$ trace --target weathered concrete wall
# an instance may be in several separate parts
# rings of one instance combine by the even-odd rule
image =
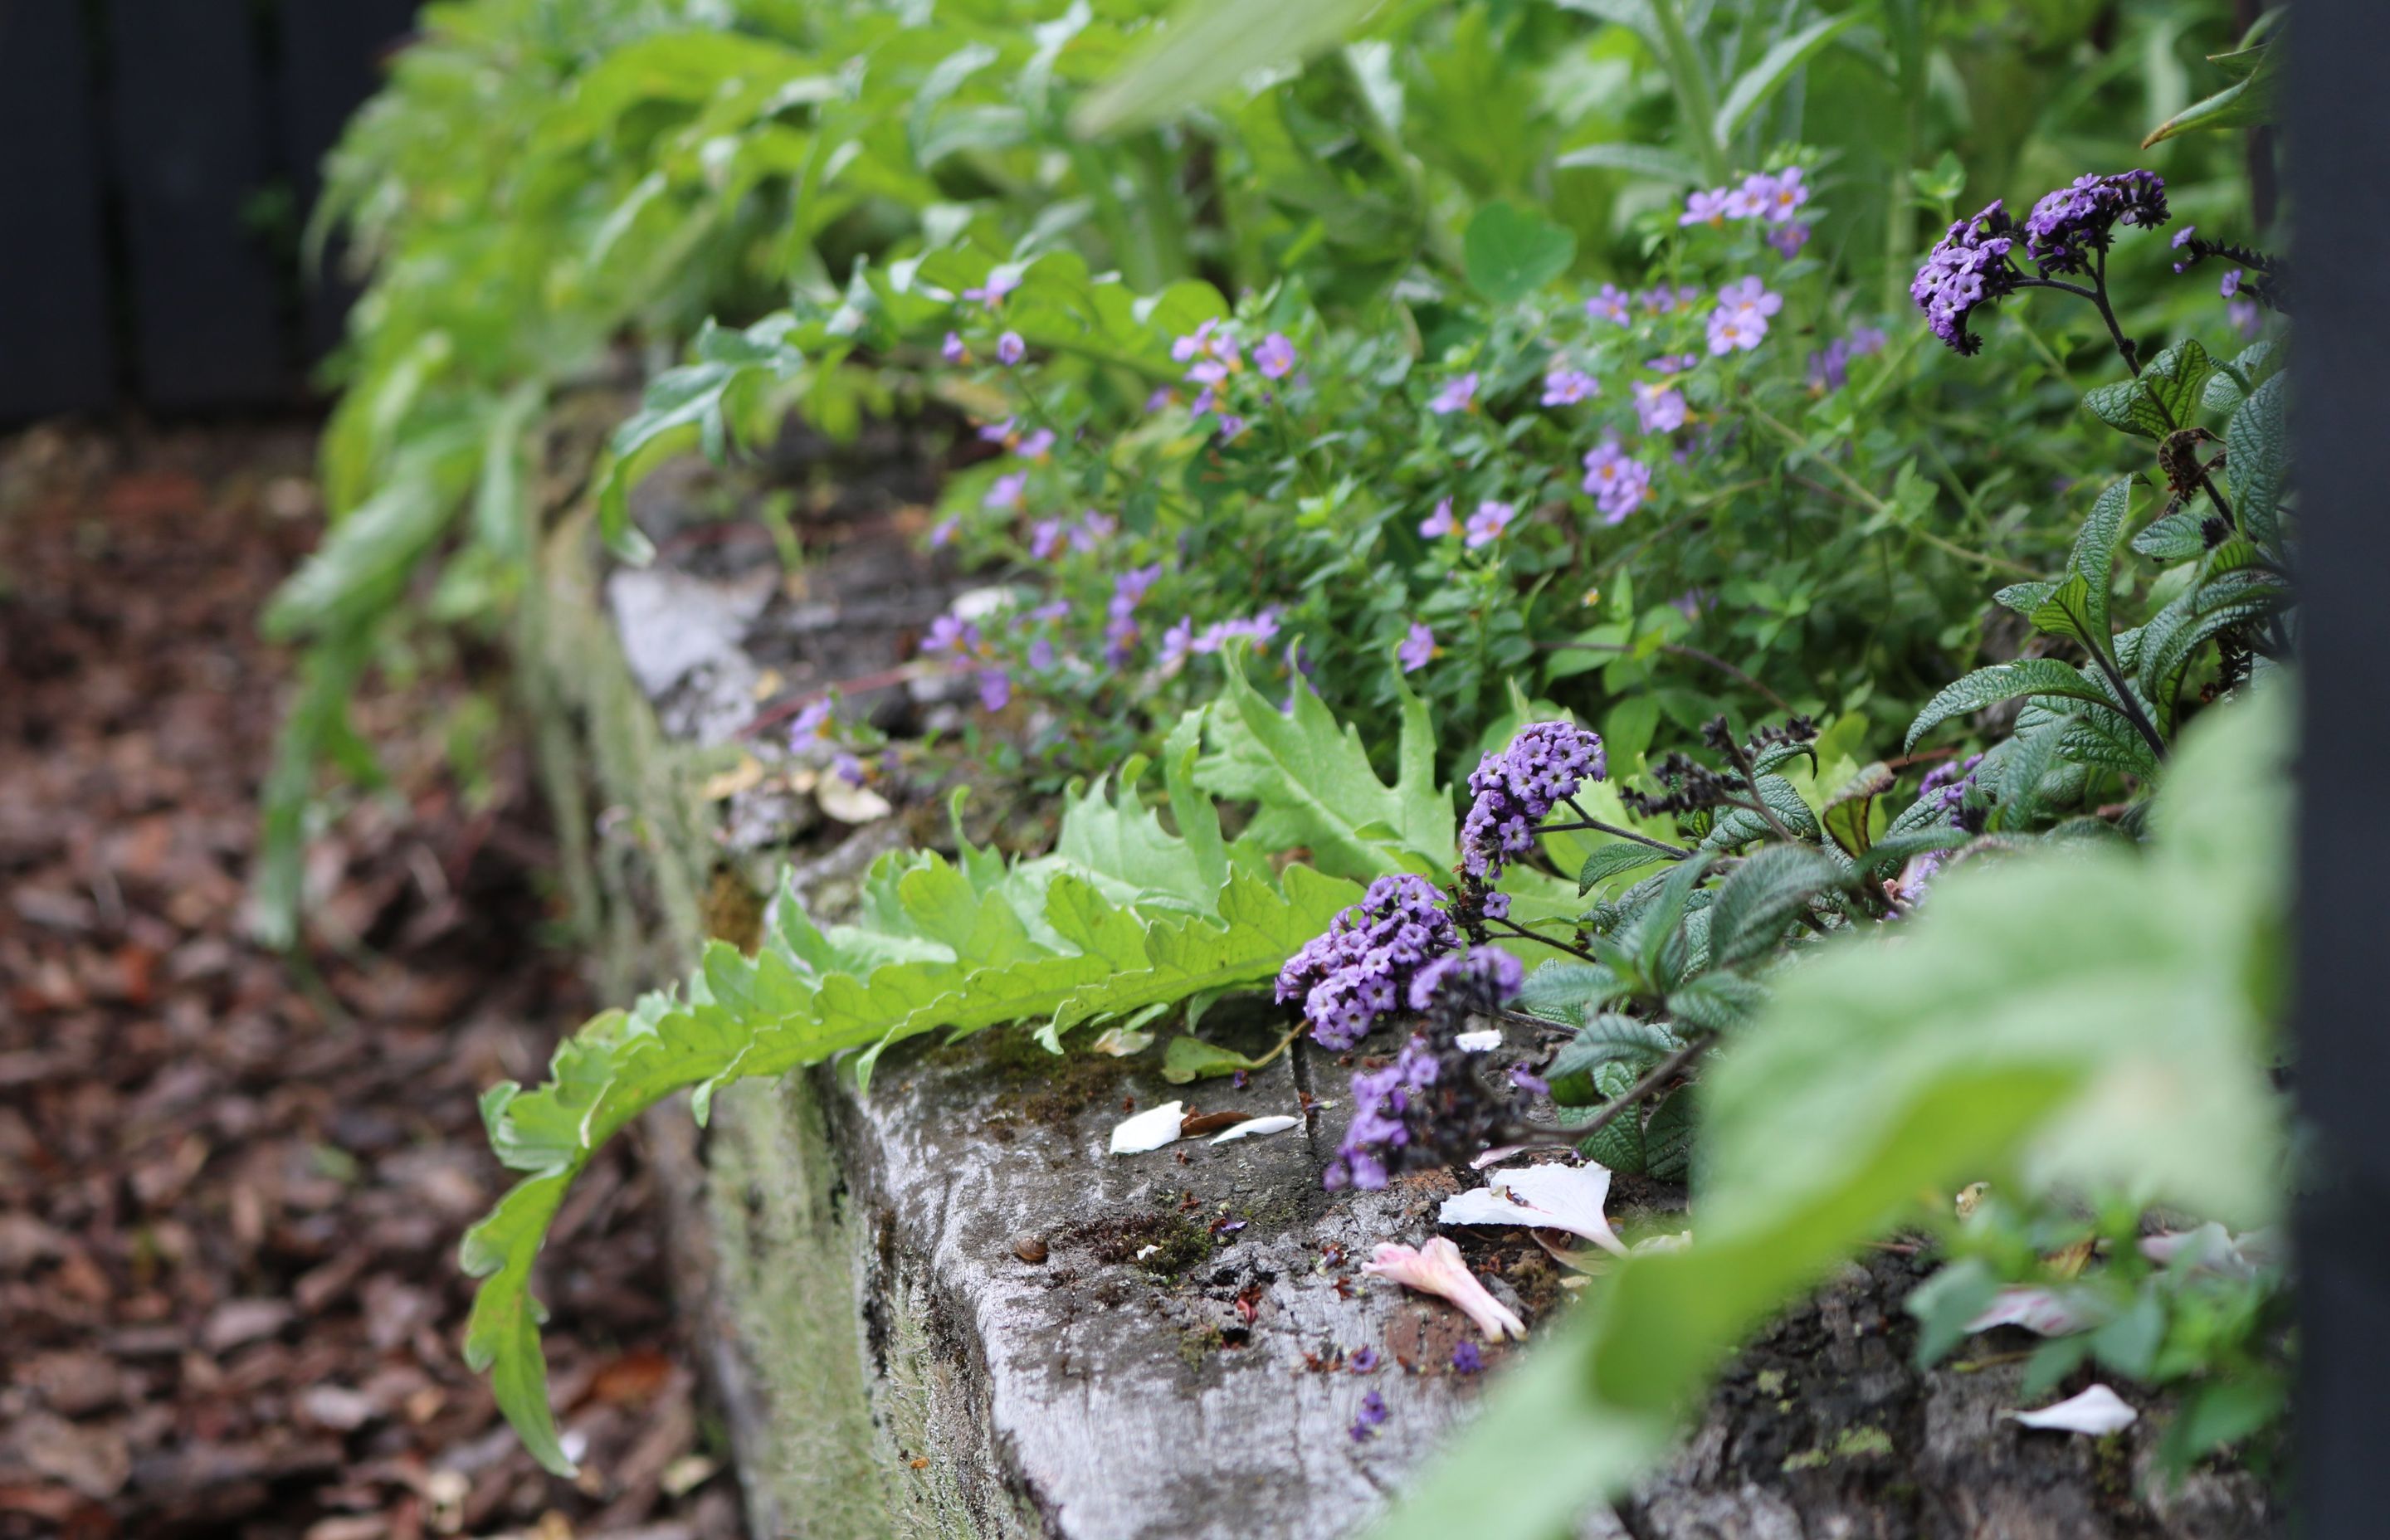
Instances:
[[[1328,1196],[1317,1182],[1344,1110],[1282,1136],[1114,1159],[1104,1140],[1124,1111],[1189,1096],[1141,1060],[1048,1057],[999,1030],[950,1048],[915,1043],[886,1057],[867,1098],[828,1070],[729,1091],[700,1142],[680,1109],[664,1109],[650,1143],[678,1185],[684,1307],[701,1314],[760,1536],[1166,1536],[1340,1535],[1375,1513],[1468,1407],[1480,1383],[1450,1369],[1458,1316],[1356,1272],[1377,1240],[1423,1238],[1449,1178],[1419,1178],[1382,1194]],[[883,528],[867,524],[812,575],[866,619],[832,626],[820,602],[783,593],[767,551],[741,562],[707,545],[691,563],[599,583],[584,528],[559,535],[524,641],[545,668],[559,811],[581,820],[607,963],[623,987],[675,975],[706,933],[751,940],[782,841],[819,816],[803,799],[758,788],[707,803],[696,788],[750,712],[766,671],[866,674],[947,601]],[[1917,1276],[1908,1259],[1883,1255],[1788,1315],[1728,1375],[1680,1458],[1629,1502],[1587,1516],[1581,1534],[1638,1540],[1839,1535],[2256,1536],[2271,1527],[2266,1498],[2247,1476],[2204,1474],[2169,1497],[2152,1473],[2157,1418],[2109,1442],[2025,1433],[1996,1418],[2015,1399],[2021,1354],[1920,1374],[1908,1362],[1914,1332],[1896,1303]],[[837,915],[870,857],[904,837],[888,824],[811,841],[794,886],[818,918]],[[1192,1089],[1203,1107],[1292,1111],[1303,1091],[1342,1099],[1343,1073],[1300,1048],[1238,1091],[1215,1081]],[[1532,1317],[1562,1298],[1561,1276],[1532,1256],[1512,1270]],[[1347,1431],[1371,1390],[1392,1414],[1366,1441]],[[1240,1029],[1266,1042],[1276,1017],[1255,1010]],[[1366,1377],[1347,1366],[1366,1347],[1384,1361]],[[1205,1031],[1240,1030],[1225,1005]]]

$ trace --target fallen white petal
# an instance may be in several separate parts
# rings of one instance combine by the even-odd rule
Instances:
[[[1619,1256],[1627,1251],[1603,1213],[1613,1174],[1604,1166],[1589,1161],[1581,1166],[1549,1163],[1496,1172],[1489,1178],[1489,1183],[1521,1204],[1549,1216],[1539,1223],[1574,1233]]]
[[[1251,1119],[1224,1130],[1212,1137],[1208,1142],[1214,1145],[1251,1136],[1269,1135],[1286,1131],[1299,1125],[1301,1119],[1289,1115],[1271,1115]]]
[[[1574,1146],[1565,1143],[1529,1143],[1489,1148],[1471,1159],[1471,1167],[1479,1170],[1526,1153],[1546,1150],[1574,1150]]]
[[[1111,1132],[1110,1149],[1114,1155],[1146,1152],[1172,1144],[1179,1137],[1184,1113],[1184,1102],[1171,1101],[1120,1122]]]
[[[1459,1033],[1454,1038],[1455,1046],[1465,1053],[1479,1053],[1493,1050],[1502,1046],[1504,1039],[1499,1029],[1489,1029],[1483,1031]]]
[[[814,789],[816,802],[827,815],[842,824],[863,825],[889,816],[894,811],[887,799],[870,788],[853,786],[842,777],[832,775],[822,778]]]
[[[1524,1323],[1489,1292],[1469,1269],[1458,1248],[1447,1238],[1437,1236],[1417,1250],[1393,1242],[1380,1243],[1371,1260],[1362,1264],[1362,1272],[1389,1278],[1404,1286],[1443,1296],[1466,1313],[1490,1341],[1499,1341],[1505,1336],[1524,1339]]]
[[[1115,1027],[1107,1030],[1088,1046],[1092,1051],[1112,1057],[1129,1057],[1141,1052],[1155,1040],[1150,1032]]]
[[[2094,1328],[2105,1321],[2107,1315],[2078,1291],[2066,1291],[2037,1286],[2008,1286],[1999,1290],[1992,1304],[1966,1324],[1965,1331],[1977,1332],[2006,1325],[2017,1326],[2045,1337],[2071,1335]]]
[[[1551,1216],[1521,1204],[1493,1187],[1484,1187],[1466,1191],[1446,1200],[1439,1209],[1439,1223],[1446,1225],[1493,1225],[1543,1227],[1552,1225]]]
[[[1143,1261],[1158,1253],[1161,1249],[1158,1243],[1152,1243],[1140,1248],[1134,1257],[1136,1261]]]
[[[2027,1428],[2070,1431],[2098,1436],[2120,1431],[2137,1421],[2139,1413],[2105,1384],[2095,1384],[2072,1398],[2037,1411],[2010,1411],[2003,1414]]]

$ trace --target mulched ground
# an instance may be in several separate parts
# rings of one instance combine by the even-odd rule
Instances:
[[[245,940],[245,890],[262,776],[289,661],[255,638],[257,612],[317,534],[305,429],[240,428],[159,436],[39,430],[0,442],[0,1534],[392,1540],[443,1534],[735,1540],[737,1499],[665,1297],[654,1192],[624,1140],[578,1188],[548,1252],[557,1393],[590,1438],[580,1484],[547,1478],[521,1452],[456,1348],[470,1292],[453,1266],[456,1238],[505,1181],[485,1149],[474,1096],[495,1078],[533,1076],[551,1044],[589,1008],[555,932],[547,842],[522,764],[470,702],[468,664],[430,655],[402,699],[375,705],[392,786],[348,810],[311,866],[312,966],[299,970]]]

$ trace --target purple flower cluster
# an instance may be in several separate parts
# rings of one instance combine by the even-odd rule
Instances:
[[[1452,953],[1430,962],[1412,978],[1407,1001],[1413,1010],[1422,1012],[1432,1009],[1439,996],[1450,991],[1464,1007],[1489,1010],[1517,995],[1523,985],[1524,970],[1521,960],[1508,952],[1494,946],[1480,946],[1464,953]]]
[[[1392,1062],[1380,1070],[1355,1074],[1351,1083],[1354,1114],[1338,1151],[1323,1173],[1323,1185],[1330,1191],[1351,1186],[1367,1191],[1384,1187],[1388,1179],[1390,1157],[1399,1165],[1400,1154],[1414,1143],[1415,1126],[1431,1110],[1428,1094],[1443,1072],[1440,1059],[1424,1036],[1414,1035]]]
[[[1752,276],[1720,288],[1717,305],[1708,319],[1708,342],[1710,353],[1721,356],[1732,351],[1753,351],[1768,332],[1768,318],[1782,309],[1782,298],[1766,289],[1761,278]]]
[[[1606,773],[1606,758],[1600,736],[1561,720],[1530,724],[1501,751],[1485,755],[1468,781],[1473,801],[1461,835],[1462,868],[1471,878],[1491,881],[1508,863],[1533,849],[1536,828],[1556,804],[1573,796],[1587,778],[1600,780]]]
[[[1920,800],[1938,796],[1938,804],[1947,820],[1953,826],[1963,828],[1968,827],[1965,804],[1968,794],[1975,785],[1975,773],[1985,756],[1977,753],[1961,763],[1945,763],[1928,773],[1921,784]]]
[[[2020,237],[2017,226],[2006,212],[2002,200],[1996,200],[1978,213],[1950,225],[1945,238],[1933,249],[1909,288],[1913,302],[1926,312],[1934,335],[1962,355],[1978,352],[1982,340],[1969,331],[1968,323],[1976,308],[2013,292],[2022,277],[2012,254]]]
[[[1421,968],[1459,945],[1459,935],[1433,884],[1413,874],[1396,874],[1375,879],[1360,903],[1339,913],[1327,931],[1309,942],[1283,968],[1277,981],[1276,998],[1282,1003],[1300,1000],[1314,1038],[1324,1046],[1343,1051],[1359,1042],[1383,1016],[1400,1007],[1409,982]]]
[[[2117,174],[2079,176],[2071,186],[2051,191],[2037,201],[2024,225],[2029,254],[2043,275],[2086,272],[2092,266],[2092,254],[2109,246],[2116,224],[2147,228],[2165,224],[2169,217],[2163,179],[2151,171],[2136,170]]]

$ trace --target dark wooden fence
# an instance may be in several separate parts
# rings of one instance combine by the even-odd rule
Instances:
[[[310,368],[337,337],[345,295],[300,273],[297,237],[317,188],[317,168],[347,115],[374,89],[383,58],[409,29],[416,0],[0,0],[0,421],[134,404],[161,412],[274,407],[305,400]]]

